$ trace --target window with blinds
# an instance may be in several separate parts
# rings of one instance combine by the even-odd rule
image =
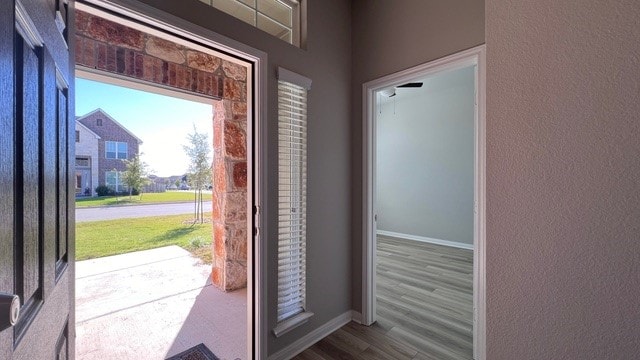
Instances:
[[[260,29],[276,37],[296,46],[300,46],[301,30],[300,20],[301,18],[301,5],[299,0],[199,0],[205,3]]]
[[[280,80],[278,84],[278,92],[279,106],[278,111],[278,219],[278,298],[277,321],[281,322],[305,311],[306,301],[306,188],[307,106],[307,88],[286,81]]]

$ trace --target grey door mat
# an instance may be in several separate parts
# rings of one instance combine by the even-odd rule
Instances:
[[[171,357],[165,360],[221,360],[211,352],[205,345],[201,343],[201,344],[195,346],[189,349]]]

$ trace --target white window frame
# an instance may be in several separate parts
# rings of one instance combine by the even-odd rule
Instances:
[[[277,324],[273,331],[274,335],[278,337],[305,323],[314,314],[308,310],[306,288],[306,214],[307,122],[307,94],[311,86],[312,80],[279,67],[278,72],[278,100],[279,104],[278,125],[278,214],[279,218],[278,241],[278,277]]]
[[[110,187],[112,187],[112,185],[108,183],[107,178],[108,180],[109,173],[115,173],[115,185],[112,189],[116,192],[121,192],[127,190],[127,187],[123,184],[121,179],[123,175],[123,171],[106,170],[108,171],[105,171],[105,186]]]
[[[126,142],[110,141],[105,141],[105,158],[108,159],[119,159],[124,160],[128,159],[128,143]],[[115,157],[109,157],[108,153],[109,153],[108,149],[110,143],[115,144]],[[123,157],[119,157],[120,153],[119,148],[120,144],[124,144],[126,148],[124,154],[126,155]]]
[[[237,6],[242,7],[254,13],[254,17],[253,22],[249,22],[216,6],[216,0],[200,0],[203,2],[215,8],[239,19],[257,28],[259,28],[257,23],[259,15],[264,16],[270,20],[291,31],[291,41],[284,39],[273,34],[272,35],[295,46],[302,47],[302,35],[301,37],[302,29],[301,22],[303,5],[302,2],[306,0],[274,0],[286,6],[291,8],[292,14],[292,25],[290,26],[286,25],[264,13],[258,9],[257,0],[255,1],[253,6],[247,4],[239,0],[228,0],[234,2]]]

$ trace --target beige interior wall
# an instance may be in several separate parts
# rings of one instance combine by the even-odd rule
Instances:
[[[604,2],[555,1],[551,0],[512,2],[487,0],[487,265],[487,283],[488,359],[636,359],[640,351],[640,143],[640,25],[640,4],[635,0]]]
[[[362,87],[365,82],[476,46],[484,43],[484,0],[426,1],[422,0],[386,1],[353,0],[353,21],[352,37],[353,49],[352,88],[351,162],[352,166],[351,216],[353,249],[352,254],[352,307],[357,311],[361,311],[362,297],[362,190],[362,100]]]

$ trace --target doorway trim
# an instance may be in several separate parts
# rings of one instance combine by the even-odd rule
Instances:
[[[362,243],[362,324],[371,326],[376,320],[376,220],[375,177],[376,125],[375,121],[376,101],[376,93],[386,88],[414,80],[418,77],[422,77],[475,65],[475,80],[476,88],[475,95],[474,136],[474,222],[473,287],[473,359],[482,360],[486,358],[486,193],[486,99],[486,45],[481,45],[421,65],[379,78],[363,84],[363,183],[362,224],[363,228]]]
[[[266,233],[266,213],[264,204],[266,195],[266,152],[262,150],[267,142],[267,130],[266,126],[267,112],[267,54],[261,51],[180,18],[134,0],[78,0],[75,6],[85,4],[109,11],[118,16],[124,16],[194,43],[200,44],[250,64],[247,85],[247,228],[247,289],[248,295],[247,320],[247,354],[253,359],[266,359],[266,348],[268,332],[266,317],[266,245],[261,235]]]

